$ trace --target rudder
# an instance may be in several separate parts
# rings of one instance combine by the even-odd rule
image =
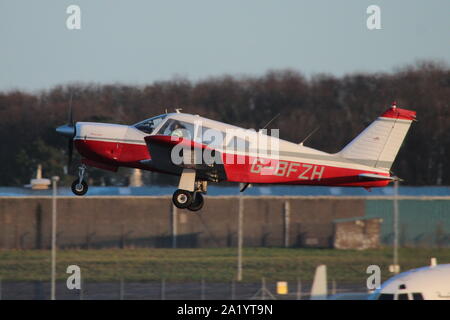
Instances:
[[[343,158],[365,165],[386,170],[390,169],[413,120],[415,120],[416,112],[409,110],[397,108],[395,104],[373,122],[354,139],[338,153]]]

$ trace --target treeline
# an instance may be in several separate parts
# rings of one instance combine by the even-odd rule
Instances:
[[[406,66],[391,73],[353,74],[340,77],[324,74],[307,78],[295,70],[271,71],[260,77],[228,76],[214,77],[195,82],[180,78],[143,86],[83,84],[60,86],[33,94],[21,91],[0,92],[0,185],[18,186],[28,183],[40,162],[43,166],[45,176],[57,175],[65,176],[65,184],[72,179],[63,173],[67,155],[67,139],[56,134],[54,128],[67,122],[70,97],[71,96],[76,121],[96,121],[127,124],[131,124],[152,116],[179,108],[186,112],[249,128],[260,128],[276,115],[281,114],[269,127],[280,128],[280,137],[298,143],[318,126],[319,130],[305,144],[329,152],[337,152],[396,100],[398,107],[408,108],[417,111],[418,122],[414,123],[405,141],[392,170],[409,185],[450,185],[450,170],[448,164],[450,157],[450,70],[447,66],[432,62],[423,62],[410,66]],[[93,168],[89,173],[95,183],[116,184],[126,183],[127,170],[121,170],[117,176]],[[145,174],[147,184],[168,181],[155,174]]]

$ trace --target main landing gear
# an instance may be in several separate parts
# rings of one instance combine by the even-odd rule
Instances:
[[[199,210],[203,207],[204,203],[204,199],[201,193],[199,192],[192,192],[185,190],[179,189],[174,192],[172,199],[174,205],[178,208],[182,209],[186,209],[186,208],[192,211],[197,211]]]
[[[83,163],[79,168],[78,175],[78,179],[77,179],[72,183],[71,188],[72,192],[77,196],[81,196],[87,193],[88,189],[88,184],[83,180],[86,167]]]
[[[180,179],[179,188],[174,193],[172,199],[174,205],[178,208],[183,209],[187,209],[191,211],[198,211],[203,207],[204,203],[204,199],[202,193],[206,193],[206,189],[207,185],[206,181],[195,181],[195,170],[185,169],[182,174]]]

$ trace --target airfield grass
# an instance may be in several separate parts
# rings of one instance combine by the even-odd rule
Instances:
[[[141,248],[137,249],[123,249],[57,250],[57,280],[67,280],[66,268],[70,265],[78,265],[81,269],[82,276],[85,281],[96,282],[118,281],[121,277],[127,281],[159,281],[163,279],[172,282],[187,282],[204,280],[210,282],[227,282],[236,277],[237,250],[233,248],[189,249],[159,249]],[[312,281],[316,265],[327,264],[328,278],[338,282],[363,283],[368,276],[365,271],[369,265],[380,265],[383,281],[391,276],[387,268],[392,262],[392,248],[385,248],[359,251],[353,250],[279,248],[243,248],[243,282],[258,282],[263,276],[269,281],[283,280],[294,281],[299,278],[303,281]],[[51,250],[0,250],[0,276],[3,281],[50,281]],[[436,257],[439,263],[450,263],[450,249],[401,248],[399,252],[400,265],[402,270],[428,265],[431,257]]]

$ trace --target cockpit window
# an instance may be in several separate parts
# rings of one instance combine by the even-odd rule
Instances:
[[[409,300],[408,294],[406,293],[401,293],[403,294],[398,294],[397,300]]]
[[[420,293],[412,293],[413,299],[414,300],[424,300],[423,295]]]
[[[216,147],[223,148],[226,136],[225,133],[216,129],[212,129],[204,126],[202,126],[202,132],[201,141],[202,143],[211,147],[218,148]]]
[[[383,293],[379,295],[378,300],[394,300],[394,294],[387,294]]]
[[[230,139],[228,144],[227,146],[227,150],[231,151],[244,152],[249,152],[250,148],[250,142],[247,140],[235,136]]]
[[[194,125],[191,123],[186,122],[173,119],[170,119],[159,129],[158,134],[172,136],[181,137],[192,140],[192,138],[194,135]]]
[[[136,124],[135,127],[139,130],[149,134],[151,134],[156,127],[165,119],[167,115],[159,115],[161,116],[154,117],[143,121]]]

